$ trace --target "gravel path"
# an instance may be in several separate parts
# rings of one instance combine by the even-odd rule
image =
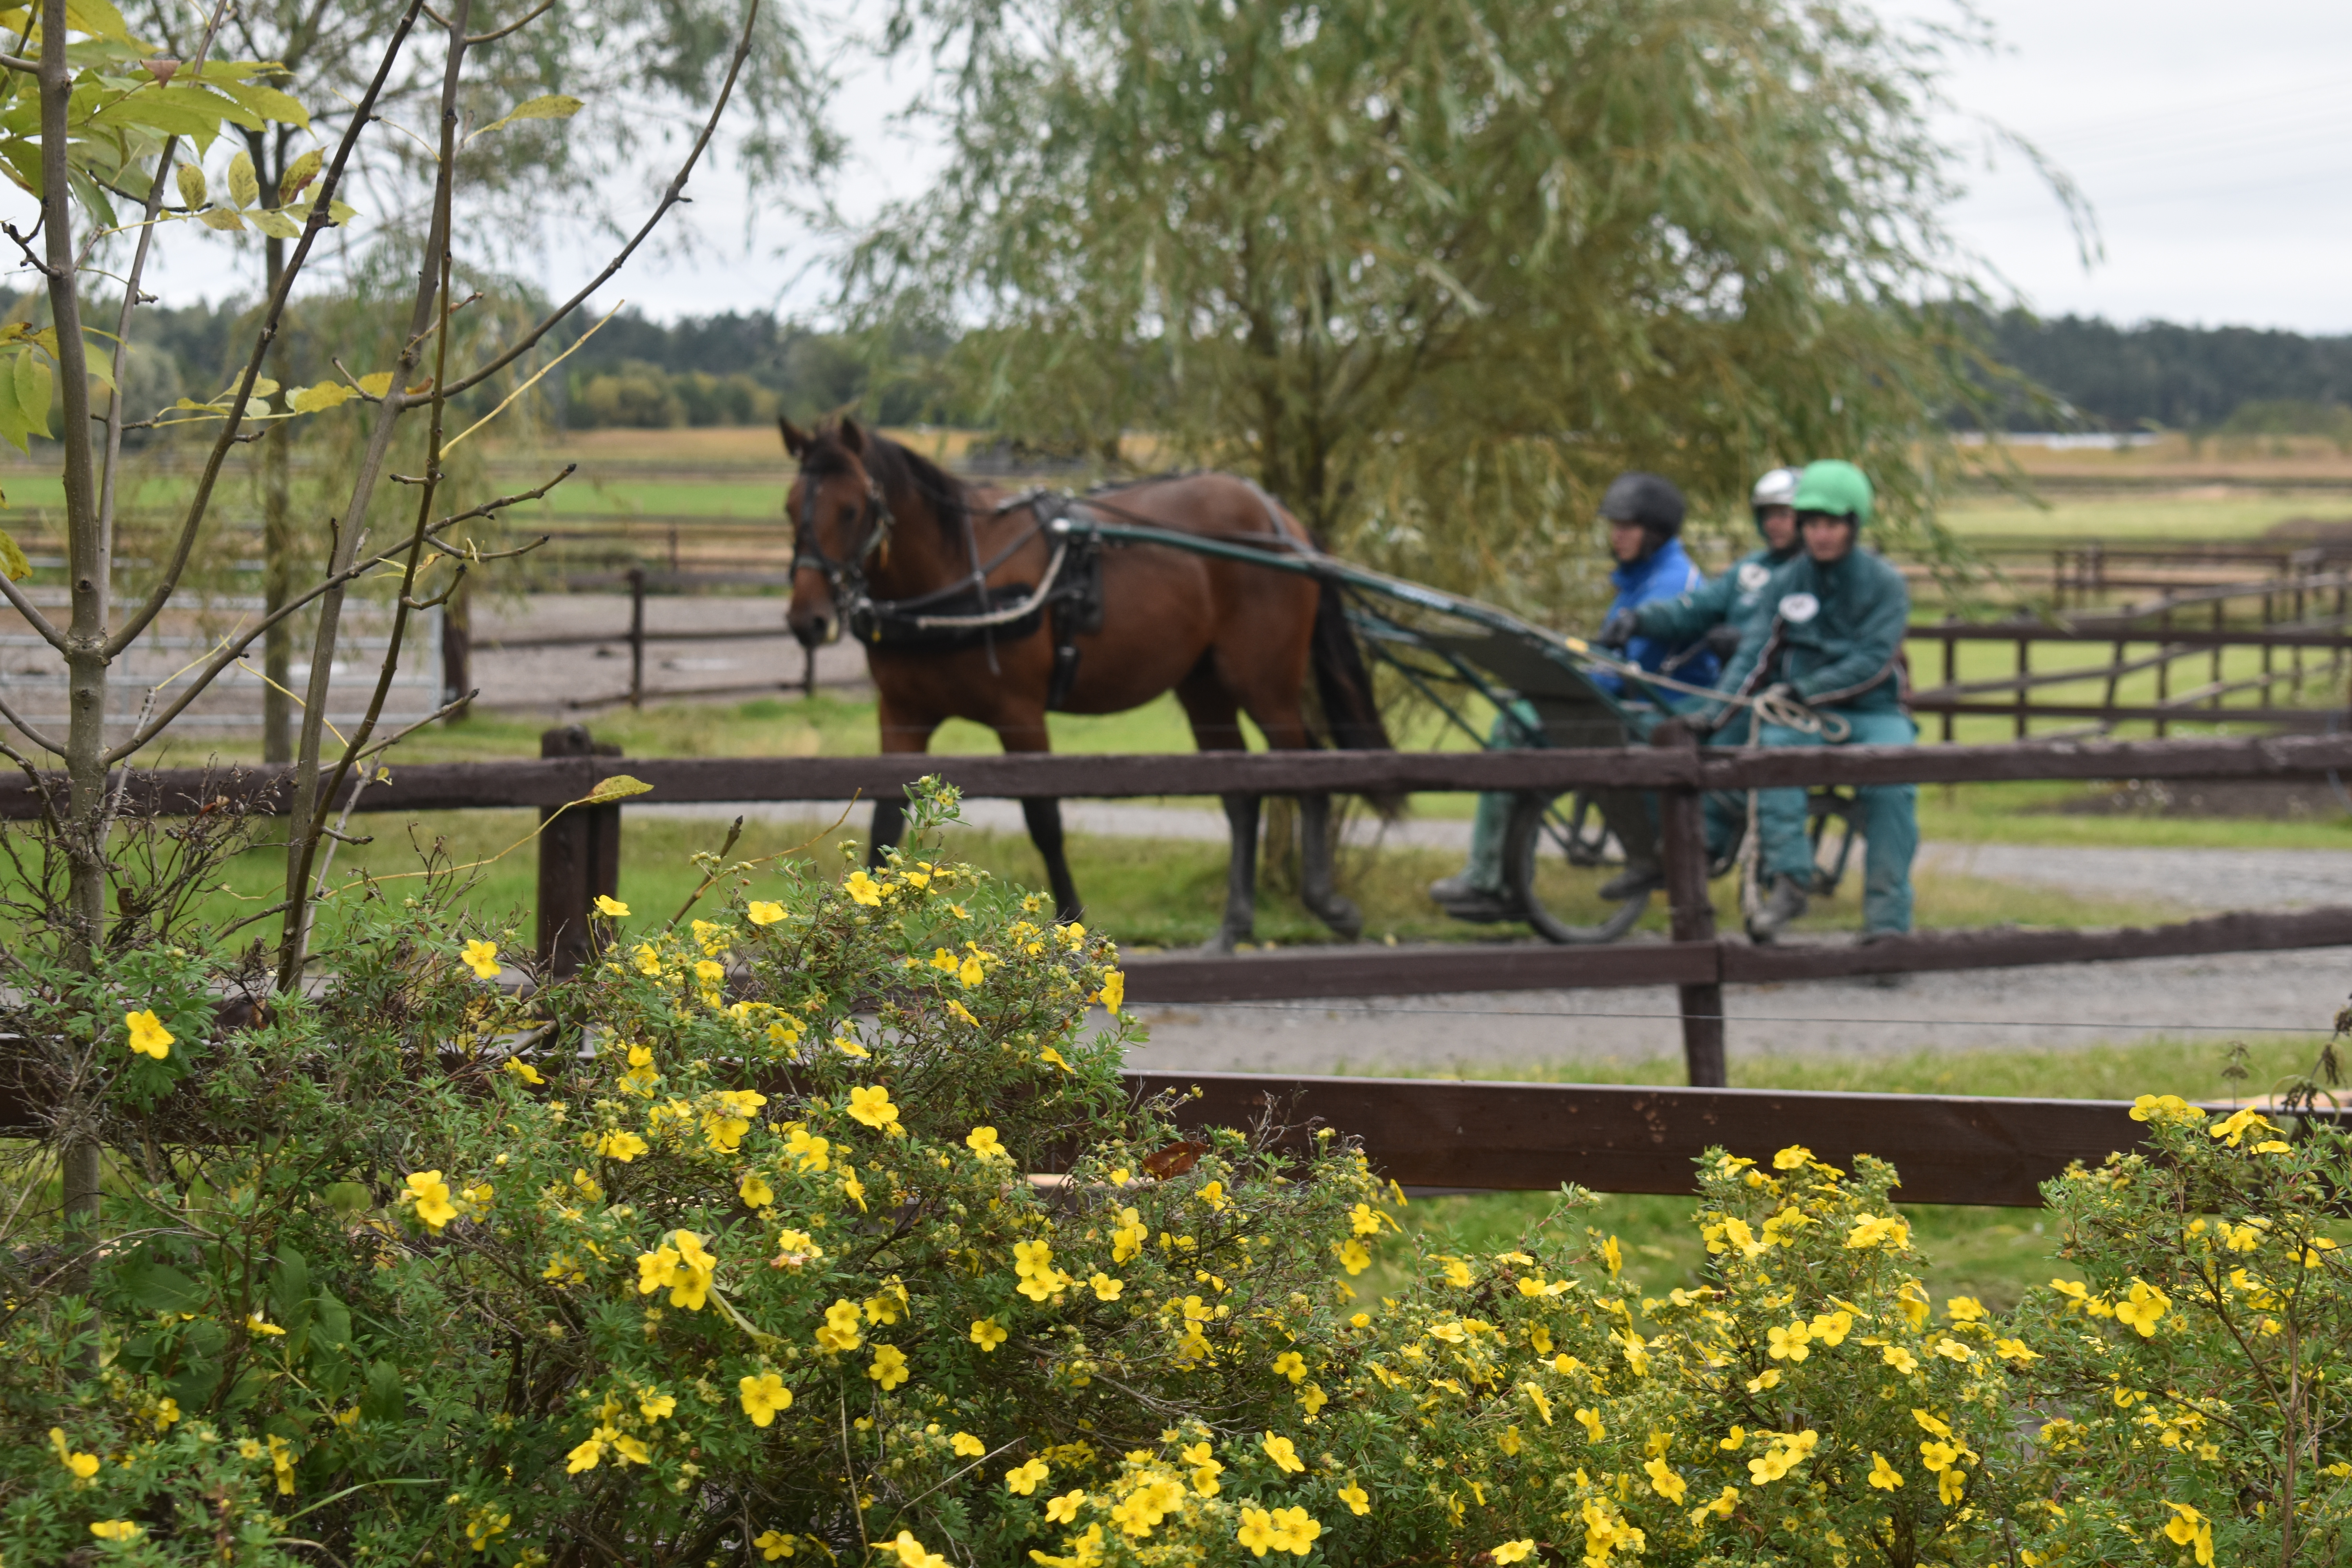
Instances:
[[[625,594],[533,595],[521,606],[487,607],[476,615],[474,634],[478,644],[504,637],[601,635],[608,639],[592,646],[511,650],[480,647],[473,656],[472,676],[487,707],[569,719],[579,710],[625,701],[628,690],[630,600]],[[784,627],[785,601],[779,596],[648,596],[646,684],[648,696],[659,700],[718,690],[749,697],[798,688],[803,672],[803,651]],[[830,689],[862,689],[867,681],[863,648],[846,640],[818,649],[817,682]],[[663,640],[665,631],[740,630],[768,635],[714,641]]]

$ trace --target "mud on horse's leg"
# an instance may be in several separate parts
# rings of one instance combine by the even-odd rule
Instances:
[[[1028,833],[1043,858],[1056,907],[1056,920],[1065,923],[1080,921],[1083,911],[1067,863],[1058,799],[1051,797],[1024,797],[1021,803]]]
[[[875,802],[866,865],[870,868],[879,867],[883,862],[885,850],[897,845],[903,832],[907,806],[902,799],[877,798]]]
[[[1302,858],[1302,902],[1337,934],[1351,941],[1361,933],[1362,919],[1358,906],[1336,891],[1335,847],[1331,832],[1330,795],[1314,793],[1298,797]]]
[[[1218,931],[1202,945],[1206,952],[1231,952],[1238,942],[1254,939],[1256,876],[1259,848],[1260,797],[1239,794],[1222,796],[1231,832],[1231,842],[1226,907]]]

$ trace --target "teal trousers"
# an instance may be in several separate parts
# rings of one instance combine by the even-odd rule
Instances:
[[[1866,841],[1863,909],[1865,931],[1904,932],[1911,930],[1913,903],[1910,872],[1918,845],[1916,784],[1862,786],[1857,792],[1861,830]],[[1759,791],[1759,866],[1765,877],[1795,876],[1810,881],[1815,862],[1807,829],[1807,790],[1793,787]],[[1909,744],[1916,740],[1916,726],[1907,714],[1894,710],[1860,711],[1832,709],[1853,730],[1846,743],[1868,745]],[[1824,743],[1817,734],[1765,723],[1759,741],[1765,747],[1818,746]]]

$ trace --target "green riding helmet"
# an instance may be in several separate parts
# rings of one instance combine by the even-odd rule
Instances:
[[[1869,522],[1874,496],[1869,480],[1857,467],[1842,459],[1811,462],[1803,470],[1791,504],[1798,513],[1815,512],[1850,517],[1858,528]]]

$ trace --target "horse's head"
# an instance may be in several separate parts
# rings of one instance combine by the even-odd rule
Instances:
[[[853,418],[805,432],[780,416],[779,426],[787,452],[799,461],[799,470],[786,500],[794,529],[793,595],[786,620],[796,639],[808,648],[836,639],[850,604],[864,595],[867,563],[878,552],[887,552],[893,520],[881,487],[866,466],[866,437]]]

